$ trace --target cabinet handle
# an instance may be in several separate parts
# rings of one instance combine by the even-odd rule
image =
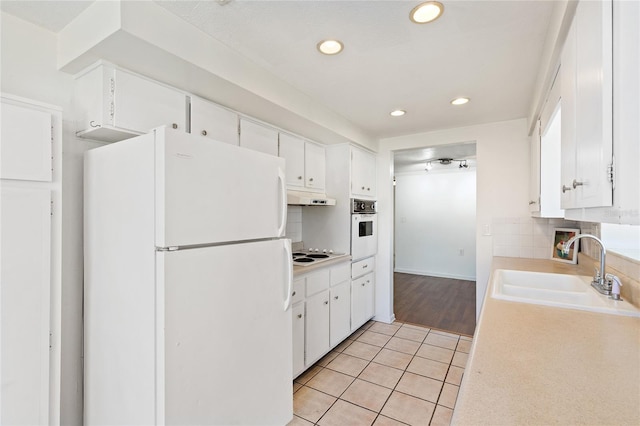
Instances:
[[[368,267],[368,264],[365,264],[361,267],[364,269]]]
[[[562,191],[564,194],[567,190],[568,191],[572,190],[572,188],[564,185],[563,183],[562,187]]]
[[[296,291],[293,291],[292,294],[292,296],[295,296],[296,295]]]
[[[537,203],[534,201],[529,201],[528,205],[529,203],[529,205],[533,205]]]
[[[337,300],[339,299],[339,296],[335,296],[334,299]]]
[[[95,121],[90,121],[90,127],[94,128],[101,127],[101,125],[96,123]]]
[[[302,318],[302,314],[298,314],[297,317],[298,318],[300,318],[298,319]]]
[[[584,184],[584,182],[580,182],[575,179],[574,179],[572,184],[573,188],[574,189],[575,189],[579,186],[583,186]]]
[[[178,124],[174,123],[172,125],[173,130],[174,129],[178,129]]]
[[[327,305],[328,305],[329,302],[328,301],[324,301],[324,304]]]
[[[206,130],[202,130],[201,133],[202,136],[206,136],[207,135],[207,131]]]

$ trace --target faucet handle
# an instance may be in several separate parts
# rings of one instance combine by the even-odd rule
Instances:
[[[598,279],[601,277],[600,274],[600,272],[598,268],[596,267],[594,267],[595,278]],[[606,275],[610,275],[612,274],[608,274]]]

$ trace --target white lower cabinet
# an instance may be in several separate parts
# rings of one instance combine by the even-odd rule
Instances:
[[[351,281],[351,331],[354,331],[360,327],[374,316],[374,302],[375,276],[373,272],[372,272]]]
[[[316,361],[322,356],[329,351],[330,347],[329,327],[330,315],[330,308],[329,304],[330,292],[328,289],[311,297],[306,299],[306,313],[305,338],[305,360],[307,365]]]
[[[330,289],[330,346],[335,347],[351,334],[350,321],[350,285],[349,281],[345,281]]]
[[[304,357],[305,347],[304,348],[305,340],[304,341],[305,333],[305,302],[300,302],[292,306],[292,324],[293,340],[292,338],[293,346],[293,365],[292,372],[294,377],[300,374],[305,368],[305,361]]]
[[[292,297],[293,335],[293,377],[296,377],[312,365],[351,334],[351,286],[350,275],[351,263],[344,262],[297,277],[294,281]]]

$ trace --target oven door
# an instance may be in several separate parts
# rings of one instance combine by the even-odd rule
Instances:
[[[351,250],[352,260],[359,260],[376,254],[377,250],[377,218],[375,214],[352,214],[351,239]]]

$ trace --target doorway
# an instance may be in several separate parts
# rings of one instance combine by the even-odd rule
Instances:
[[[472,335],[475,329],[476,213],[476,143],[464,143],[437,146],[394,152],[394,312],[397,320],[457,333]]]

